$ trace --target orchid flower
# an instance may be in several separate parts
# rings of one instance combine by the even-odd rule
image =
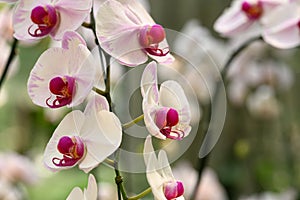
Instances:
[[[269,15],[265,18],[263,22],[265,27],[262,35],[264,40],[271,45],[275,47],[284,49],[297,47],[300,43],[300,2],[295,1],[277,8]]]
[[[91,174],[90,173],[88,181],[88,185],[87,188],[82,191],[79,187],[75,187],[71,192],[67,198],[66,200],[97,200],[97,196],[98,188],[97,183],[95,177]]]
[[[69,0],[20,0],[17,5],[13,19],[14,28],[15,32],[14,36],[20,40],[28,40],[39,39],[48,35],[52,37],[57,40],[60,40],[66,30],[75,30],[80,27],[83,22],[86,18],[90,12],[92,4],[92,0],[75,0],[77,1]]]
[[[95,67],[90,52],[86,46],[84,41],[81,36],[74,32],[65,32],[62,43],[62,48],[58,47],[54,47],[47,50],[41,55],[32,70],[28,82],[28,92],[30,97],[35,104],[43,107],[58,108],[64,106],[72,107],[78,105],[83,102],[83,101],[90,92],[92,88],[94,80],[93,79],[95,72]]]
[[[288,2],[288,0],[236,0],[232,2],[231,7],[225,10],[223,14],[217,19],[214,25],[215,30],[223,35],[228,37],[237,35],[248,30],[251,26],[256,24],[260,24],[263,17],[277,6]]]
[[[122,132],[121,123],[114,113],[109,112],[106,99],[102,96],[96,96],[89,101],[84,113],[78,110],[75,110],[66,115],[54,132],[49,142],[46,147],[44,155],[44,164],[50,169],[54,171],[71,168],[78,164],[80,169],[87,173],[95,167],[116,150],[120,145],[122,137]]]
[[[99,9],[96,19],[96,32],[102,48],[109,54],[117,59],[122,64],[129,66],[136,66],[145,63],[148,59],[149,56],[161,63],[170,63],[175,59],[170,54],[165,32],[162,26],[158,24],[156,24],[140,3],[136,0],[123,0],[119,1],[115,0],[109,0],[104,2]]]
[[[144,158],[146,166],[146,176],[149,184],[150,184],[155,200],[184,200],[183,194],[184,192],[184,187],[181,181],[176,180],[173,175],[172,171],[169,165],[168,159],[165,151],[161,150],[158,155],[158,159],[156,156],[152,145],[151,136],[148,136],[145,141],[144,148]]]
[[[141,81],[141,91],[143,98],[143,104],[144,120],[147,128],[151,135],[161,139],[165,139],[167,138],[176,140],[180,140],[189,134],[191,127],[189,124],[191,119],[191,114],[189,104],[187,99],[181,86],[176,82],[171,80],[163,82],[160,87],[160,91],[158,88],[157,81],[157,64],[153,61],[147,65],[143,73]]]

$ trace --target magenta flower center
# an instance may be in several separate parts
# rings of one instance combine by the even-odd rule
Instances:
[[[184,192],[184,187],[181,181],[171,181],[164,183],[163,188],[164,194],[167,200],[172,200],[177,198],[178,197],[182,196]]]
[[[258,3],[254,4],[249,3],[246,1],[245,0],[242,4],[241,8],[242,10],[247,16],[250,20],[256,20],[260,18],[263,13],[263,9],[262,4],[260,1]]]
[[[163,107],[156,111],[155,118],[155,123],[160,130],[160,132],[168,138],[170,139],[181,140],[184,136],[184,132],[177,127],[175,127],[179,122],[179,116],[178,111],[172,108]]]
[[[50,33],[58,23],[58,16],[54,7],[50,5],[45,5],[47,6],[38,6],[34,8],[33,9],[31,12],[31,19],[34,24],[33,24],[29,27],[28,32],[32,37],[42,37]]]
[[[169,53],[169,49],[159,49],[159,43],[163,41],[165,39],[166,35],[164,30],[162,26],[157,24],[151,26],[149,25],[144,26],[140,31],[139,40],[141,45],[144,49],[145,51],[151,55],[158,56],[164,56],[168,54]]]
[[[57,148],[59,152],[63,155],[63,158],[59,158],[55,157],[52,159],[53,164],[60,167],[71,166],[75,165],[78,161],[82,159],[85,154],[85,146],[83,142],[80,137],[76,136],[68,137],[70,136],[64,136],[62,137],[61,137],[57,145]]]
[[[56,108],[64,106],[71,103],[72,102],[72,98],[75,92],[75,78],[67,76],[62,76],[64,77],[55,77],[50,80],[49,85],[49,89],[52,94],[47,100],[46,98],[46,104],[51,108]],[[53,97],[54,95],[54,99],[53,101]]]

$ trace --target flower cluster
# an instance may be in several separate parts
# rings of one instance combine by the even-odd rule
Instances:
[[[300,6],[299,1],[293,0],[237,0],[232,3],[230,8],[226,9],[224,13],[218,18],[214,25],[214,29],[218,32],[227,37],[235,36],[243,33],[252,31],[256,29],[266,42],[275,47],[284,49],[296,47],[300,44],[299,25],[300,18],[299,11]]]
[[[154,60],[147,65],[141,78],[141,91],[143,98],[143,113],[146,127],[150,134],[160,139],[181,140],[188,135],[191,129],[190,123],[191,117],[189,103],[181,86],[175,81],[170,80],[165,82],[158,89],[157,74],[157,63],[170,64],[176,59],[171,55],[166,38],[166,30],[160,25],[155,23],[143,6],[136,0],[107,0],[96,7],[91,0],[79,0],[75,2],[68,0],[20,0],[18,1],[5,1],[16,5],[13,15],[13,27],[15,39],[25,41],[38,40],[49,36],[54,40],[60,42],[61,47],[51,47],[42,53],[31,70],[27,85],[28,93],[33,103],[44,108],[53,109],[64,107],[72,108],[86,103],[84,112],[77,108],[67,114],[57,126],[45,149],[43,160],[46,167],[53,171],[68,169],[77,166],[87,174],[121,147],[123,126],[113,110],[110,92],[109,71],[111,56],[123,65],[133,67],[146,63],[149,59]],[[147,176],[154,195],[159,199],[183,199],[184,185],[179,181],[173,181],[174,178],[162,177],[162,185],[157,188],[158,182],[153,182],[152,177],[157,177],[156,173],[150,172]],[[95,177],[90,174],[88,188],[83,192],[78,188],[74,188],[67,199],[97,199],[97,186]],[[95,44],[99,45],[101,64],[99,64],[89,48],[86,39],[76,31],[81,25],[90,29],[94,34]],[[160,153],[158,161],[151,151],[150,160],[145,159],[148,170],[158,170],[155,163],[159,162],[164,165],[168,163],[165,153]],[[144,154],[148,154],[151,137],[147,137]],[[104,81],[105,91],[96,87],[100,80]],[[105,72],[99,77],[98,71],[103,68]],[[109,160],[116,165],[117,160]],[[170,166],[166,170],[170,170]]]

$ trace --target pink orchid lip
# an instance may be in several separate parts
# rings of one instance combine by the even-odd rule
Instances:
[[[80,137],[76,136],[68,137],[70,136],[64,136],[62,137],[61,137],[57,145],[57,148],[59,152],[63,155],[63,158],[59,158],[55,157],[52,159],[53,164],[59,167],[66,167],[75,165],[78,161],[82,159],[85,153],[85,146],[83,142]]]
[[[245,0],[242,4],[241,9],[247,16],[250,20],[256,20],[260,18],[263,13],[263,9],[262,4],[260,1],[258,3],[254,4],[249,3],[246,1]]]
[[[141,28],[139,36],[139,40],[141,45],[148,54],[155,56],[166,56],[169,52],[169,48],[166,48],[162,49],[158,48],[160,42],[162,42],[166,37],[166,35],[164,29],[161,25],[157,24],[155,24],[151,26],[149,25],[147,25]]]
[[[67,76],[63,76],[65,77],[55,77],[50,80],[49,85],[49,89],[52,94],[55,95],[55,98],[51,103],[52,95],[48,98],[46,100],[46,104],[51,108],[58,108],[66,105],[71,103],[72,102],[72,98],[75,92],[75,78]]]
[[[177,198],[178,197],[182,196],[184,192],[184,187],[182,182],[180,181],[168,181],[170,182],[165,182],[163,186],[164,194],[167,200],[173,200]]]
[[[179,115],[176,109],[164,107],[157,110],[155,116],[155,123],[160,130],[160,132],[168,138],[171,139],[178,140],[182,140],[182,137],[183,139],[185,135],[184,131],[177,129],[172,128],[177,125],[179,122]]]
[[[32,9],[31,14],[31,19],[34,24],[31,25],[28,29],[28,33],[33,37],[42,37],[50,33],[58,23],[58,16],[54,7],[50,5],[45,5],[47,6],[38,6]]]

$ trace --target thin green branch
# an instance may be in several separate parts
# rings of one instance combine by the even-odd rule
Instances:
[[[1,76],[0,83],[0,90],[1,88],[3,83],[6,78],[9,68],[10,67],[13,60],[16,54],[16,49],[18,44],[18,40],[14,38],[12,45],[10,54],[5,65],[4,70]]]
[[[122,125],[123,130],[128,128],[134,125],[140,121],[144,119],[144,114],[141,115],[131,121],[126,123]]]
[[[93,87],[92,90],[96,92],[96,93],[100,95],[105,96],[107,95],[105,91],[98,89],[100,88]]]
[[[138,200],[144,197],[149,194],[152,190],[150,186],[149,188],[148,188],[139,194],[135,196],[127,198],[127,200]]]

